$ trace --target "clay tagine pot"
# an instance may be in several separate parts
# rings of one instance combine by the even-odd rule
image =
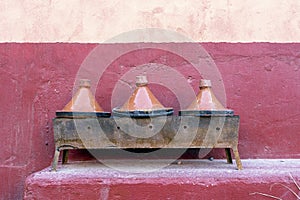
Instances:
[[[158,100],[153,94],[148,87],[148,82],[146,76],[137,76],[136,79],[136,86],[137,86],[133,93],[125,103],[122,107],[118,107],[113,109],[112,113],[116,116],[125,117],[148,117],[161,116],[172,115],[174,111],[173,108],[165,108]]]
[[[200,90],[196,98],[189,107],[185,110],[183,110],[179,111],[179,115],[184,116],[182,115],[199,116],[210,116],[214,115],[223,116],[230,116],[234,114],[233,110],[227,109],[221,104],[215,96],[211,88],[211,81],[202,79],[199,86]]]
[[[78,91],[75,94],[72,99],[61,111],[57,111],[56,114],[57,117],[110,117],[110,112],[104,112],[100,105],[98,104],[93,95],[90,89],[91,85],[90,80],[86,79],[81,79],[80,82]]]

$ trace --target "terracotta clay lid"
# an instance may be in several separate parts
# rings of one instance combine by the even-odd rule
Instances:
[[[146,76],[137,76],[136,79],[136,86],[137,86],[133,93],[125,103],[122,107],[116,108],[113,109],[113,114],[117,116],[136,117],[150,117],[155,116],[172,115],[173,113],[173,108],[165,108],[158,100],[150,90],[147,85],[148,85],[148,82]]]
[[[211,81],[202,79],[200,82],[199,86],[200,90],[196,98],[186,110],[179,111],[179,115],[183,115],[202,116],[220,115],[223,116],[232,115],[234,114],[233,110],[226,109],[218,100],[215,96],[211,88]]]
[[[91,85],[90,80],[86,79],[81,79],[80,82],[78,91],[75,94],[71,100],[61,111],[57,111],[56,114],[57,117],[109,117],[111,113],[107,112],[104,112],[100,105],[98,104],[93,95],[90,89]]]

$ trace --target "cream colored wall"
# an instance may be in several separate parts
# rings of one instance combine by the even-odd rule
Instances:
[[[113,36],[135,29],[152,28],[159,28],[172,30],[182,34],[196,41],[205,41],[248,42],[254,41],[285,42],[300,42],[300,0],[202,0],[125,0],[48,0],[0,0],[0,42],[101,42],[105,41]],[[138,41],[148,41],[144,38],[139,38]]]

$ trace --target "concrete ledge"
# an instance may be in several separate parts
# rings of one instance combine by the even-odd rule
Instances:
[[[116,199],[271,199],[258,193],[262,193],[285,199],[296,199],[296,196],[290,190],[294,191],[299,196],[300,192],[290,175],[300,185],[300,159],[265,160],[259,159],[253,159],[251,160],[242,160],[244,170],[239,171],[235,169],[235,165],[227,164],[225,160],[180,160],[181,164],[175,163],[156,171],[157,164],[163,164],[169,160],[151,160],[140,162],[136,160],[113,160],[105,161],[118,170],[112,168],[96,162],[76,162],[64,165],[59,165],[57,172],[50,172],[48,168],[30,175],[26,180],[25,193],[24,199]],[[136,173],[152,170],[154,172]]]

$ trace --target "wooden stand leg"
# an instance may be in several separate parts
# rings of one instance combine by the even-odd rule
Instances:
[[[57,167],[57,165],[59,157],[60,152],[59,149],[56,148],[54,156],[52,163],[52,166],[51,171],[56,171]]]
[[[62,160],[62,164],[68,163],[67,162],[68,160],[68,156],[69,150],[63,150]]]
[[[232,164],[233,163],[231,153],[230,148],[225,148],[226,156],[227,159],[227,163]]]
[[[233,151],[235,158],[235,159],[237,166],[238,170],[242,170],[242,165],[238,151],[238,149],[236,145],[234,148],[233,146]]]

